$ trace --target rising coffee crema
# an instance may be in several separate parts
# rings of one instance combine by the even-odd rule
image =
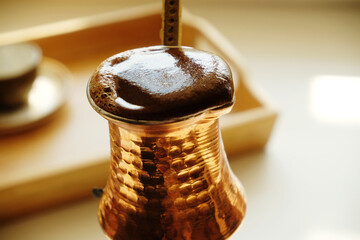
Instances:
[[[177,47],[156,46],[152,47],[141,48],[120,53],[105,60],[97,69],[93,75],[89,85],[90,97],[98,107],[105,111],[125,119],[137,121],[174,121],[192,116],[211,109],[232,106],[234,99],[234,92],[231,72],[228,65],[219,57],[213,54],[188,47]]]

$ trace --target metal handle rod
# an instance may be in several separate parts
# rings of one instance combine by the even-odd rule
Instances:
[[[181,44],[181,16],[182,4],[182,0],[163,0],[162,25],[161,37],[163,46],[164,45],[171,46],[180,46]]]

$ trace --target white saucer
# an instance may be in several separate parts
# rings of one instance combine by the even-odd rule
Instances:
[[[49,58],[44,57],[42,62],[39,67],[38,71],[38,75],[29,94],[28,102],[18,109],[6,112],[0,112],[0,134],[4,134],[18,132],[34,127],[42,123],[46,119],[52,115],[65,103],[67,92],[67,86],[70,78],[72,77],[70,72],[64,65],[57,61]]]

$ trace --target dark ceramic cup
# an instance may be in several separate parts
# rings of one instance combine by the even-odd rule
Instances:
[[[16,44],[0,46],[0,110],[16,108],[27,103],[29,93],[37,74],[37,70],[42,58],[42,51],[37,45],[30,43],[20,43]]]

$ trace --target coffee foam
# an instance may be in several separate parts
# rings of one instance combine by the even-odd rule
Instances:
[[[89,88],[89,94],[95,104],[103,110],[123,118],[136,121],[140,120],[149,121],[171,121],[192,116],[210,109],[229,106],[233,103],[234,97],[233,83],[229,67],[221,58],[213,54],[186,47],[177,47],[156,46],[131,50],[117,54],[107,59],[97,68],[90,81]]]

